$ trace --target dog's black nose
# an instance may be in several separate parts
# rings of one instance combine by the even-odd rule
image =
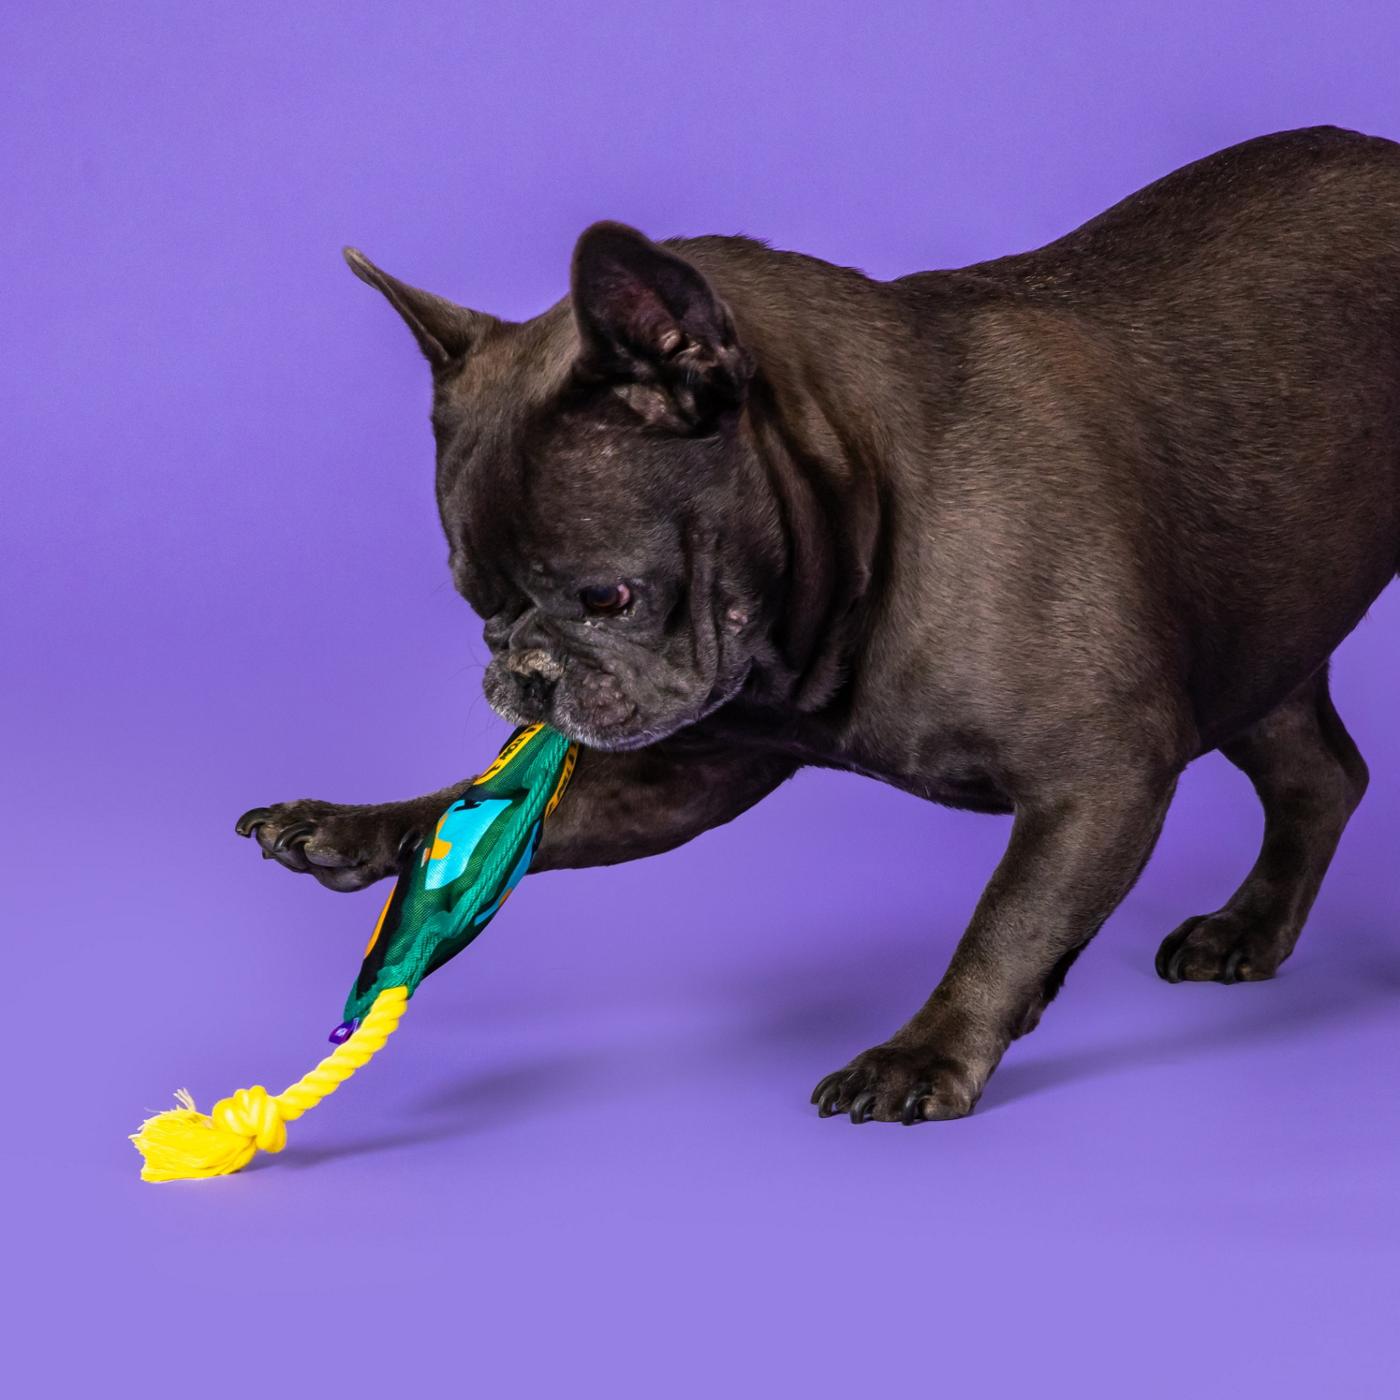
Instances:
[[[535,676],[521,678],[518,682],[521,709],[539,716],[545,714],[554,687],[553,683]]]
[[[546,651],[536,648],[509,653],[504,664],[516,679],[522,704],[537,713],[543,714],[553,690],[563,671],[563,666]]]

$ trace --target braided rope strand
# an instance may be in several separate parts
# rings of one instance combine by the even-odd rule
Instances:
[[[276,1097],[281,1116],[286,1121],[293,1121],[318,1104],[367,1063],[380,1050],[397,1027],[407,1007],[409,990],[401,986],[384,990],[376,998],[365,1018],[350,1037],[303,1077],[285,1089]]]

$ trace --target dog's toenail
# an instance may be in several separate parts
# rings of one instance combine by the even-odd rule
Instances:
[[[315,829],[313,824],[308,822],[302,822],[294,824],[281,833],[273,843],[272,850],[274,854],[280,853],[286,850],[295,843],[304,842],[312,836]]]
[[[271,818],[272,814],[270,809],[259,807],[247,811],[238,819],[235,825],[235,833],[246,838],[253,836],[259,827],[265,824]]]

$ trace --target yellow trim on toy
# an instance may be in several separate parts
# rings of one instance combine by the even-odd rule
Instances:
[[[484,783],[501,772],[522,749],[541,732],[544,727],[540,722],[525,728],[510,742],[504,747],[488,767],[471,782],[473,786]]]
[[[215,1104],[209,1116],[198,1112],[187,1090],[175,1095],[181,1106],[148,1118],[131,1138],[145,1160],[141,1179],[154,1182],[211,1177],[233,1173],[246,1166],[258,1150],[280,1152],[286,1143],[285,1123],[296,1120],[332,1093],[381,1049],[405,1012],[409,995],[407,988],[402,986],[382,990],[357,1029],[314,1069],[276,1096],[260,1086],[240,1090]]]
[[[571,744],[566,751],[564,760],[556,786],[543,811],[542,820],[550,816],[562,797],[572,777],[577,762],[578,744]]]
[[[367,957],[377,943],[384,926],[396,891],[396,887],[391,887],[389,894],[385,901],[369,941],[361,958]]]

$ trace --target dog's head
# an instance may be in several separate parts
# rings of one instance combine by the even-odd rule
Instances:
[[[636,748],[664,737],[714,711],[742,689],[768,624],[767,605],[781,557],[780,524],[743,420],[754,361],[737,336],[731,311],[691,260],[623,225],[602,222],[586,230],[575,249],[569,297],[530,322],[512,323],[455,304],[391,278],[353,249],[345,253],[354,272],[383,293],[411,328],[433,371],[438,500],[456,586],[483,619],[491,658],[483,685],[491,706],[512,722],[546,721],[580,742],[602,749]]]

